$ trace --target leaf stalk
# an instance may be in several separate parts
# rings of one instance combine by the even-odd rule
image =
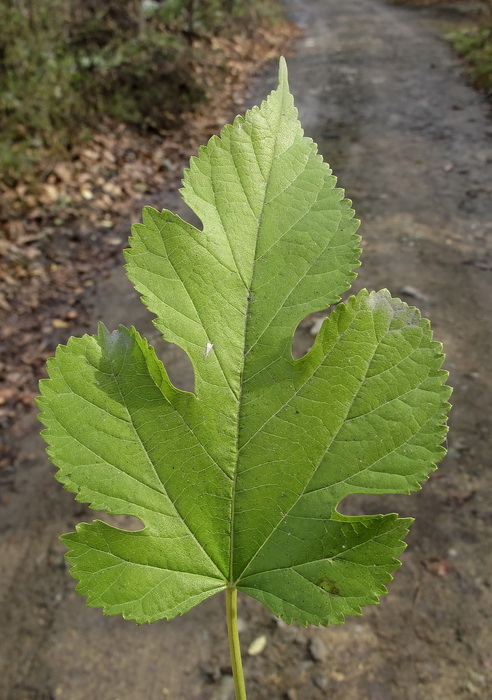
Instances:
[[[237,621],[237,589],[229,586],[226,590],[226,607],[227,625],[231,660],[234,682],[236,700],[246,700],[246,694],[241,654]]]

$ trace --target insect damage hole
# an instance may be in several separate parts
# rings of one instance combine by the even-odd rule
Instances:
[[[121,514],[123,515],[114,515],[103,512],[97,512],[97,519],[102,521],[111,526],[125,531],[132,532],[139,531],[145,529],[144,523],[136,516]]]
[[[176,388],[193,393],[195,384],[195,375],[193,365],[188,355],[182,348],[175,344],[164,340],[160,337],[154,344],[158,357],[162,360],[167,373],[172,383]]]

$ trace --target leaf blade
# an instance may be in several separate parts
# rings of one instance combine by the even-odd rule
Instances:
[[[127,514],[140,518],[145,525],[145,537],[152,537],[165,532],[170,540],[179,540],[179,564],[174,561],[173,566],[187,573],[191,562],[200,567],[204,576],[224,580],[228,567],[226,534],[216,521],[227,517],[227,507],[223,503],[222,491],[229,478],[220,468],[218,462],[200,440],[201,416],[194,397],[173,387],[159,361],[134,329],[128,330],[121,325],[119,331],[109,334],[102,326],[98,336],[71,339],[67,347],[60,346],[56,357],[50,364],[50,379],[42,381],[41,420],[47,427],[44,436],[50,446],[50,455],[59,468],[57,477],[68,490],[76,491],[78,499],[111,514]],[[200,470],[207,469],[213,476],[206,483],[197,478]],[[176,558],[176,552],[166,551],[163,556]],[[125,532],[128,542],[136,536]]]
[[[140,624],[153,622],[159,619],[171,619],[179,614],[184,614],[200,602],[224,589],[226,584],[222,578],[205,575],[199,571],[191,571],[188,563],[193,562],[194,552],[187,549],[187,566],[183,566],[183,560],[171,561],[169,556],[163,559],[161,546],[156,537],[150,536],[144,531],[127,533],[97,520],[90,524],[84,523],[77,526],[76,532],[62,536],[61,540],[69,549],[66,558],[71,566],[71,575],[79,581],[77,592],[87,596],[88,606],[101,607],[107,615],[119,614]],[[131,558],[127,557],[131,550]]]
[[[386,586],[392,579],[391,573],[400,567],[400,563],[397,558],[405,548],[403,540],[407,533],[411,519],[400,519],[393,515],[362,518],[344,518],[344,522],[330,521],[331,528],[337,523],[338,531],[329,533],[329,539],[337,541],[338,549],[332,545],[330,553],[318,559],[247,576],[239,583],[238,588],[263,603],[276,615],[288,623],[295,622],[303,626],[310,624],[317,625],[342,624],[346,615],[361,615],[361,606],[377,604],[380,596],[387,592]],[[371,556],[377,564],[369,566],[355,557],[351,558],[349,554],[364,545],[371,548]],[[355,545],[351,545],[350,535],[354,536],[354,528],[359,526],[368,532],[362,538],[360,532],[356,533]]]
[[[356,297],[352,297],[346,306],[341,304],[324,325],[311,352],[297,363],[292,361],[285,383],[290,383],[290,397],[276,413],[270,412],[268,421],[241,445],[243,471],[239,470],[237,492],[241,499],[241,508],[236,508],[235,541],[243,559],[236,559],[235,581],[239,579],[252,557],[256,556],[258,542],[264,547],[274,528],[271,522],[281,523],[292,509],[303,517],[303,502],[309,502],[304,511],[313,512],[321,508],[329,513],[344,498],[352,493],[410,493],[432,468],[432,464],[444,453],[437,445],[445,438],[444,424],[449,389],[442,384],[447,374],[439,372],[442,359],[439,345],[433,345],[427,323],[418,321],[415,311],[401,302],[392,300],[386,292],[368,295],[364,290]],[[420,406],[419,423],[411,410],[404,415],[401,408],[390,424],[387,416],[384,424],[389,434],[381,447],[381,424],[357,425],[356,430],[348,427],[347,418],[368,400],[364,387],[377,351],[389,333],[397,334],[404,346],[411,340],[416,348],[406,372],[415,392],[427,386],[427,375],[432,374],[430,381],[433,385],[430,402]],[[358,475],[366,474],[372,465],[363,461],[374,457],[373,462],[386,458],[398,436],[403,435],[401,449],[405,450],[427,425],[429,420],[433,421],[432,443],[436,447],[432,454],[412,455],[406,460],[401,454],[396,465],[387,464],[386,473],[380,477],[376,488],[365,482],[353,483]],[[378,338],[375,329],[374,304],[380,305],[380,326],[388,325],[387,331]],[[410,323],[399,332],[400,316],[408,318]],[[409,419],[414,420],[415,433],[404,422]],[[414,372],[414,365],[423,362],[423,371]],[[268,520],[265,516],[266,502],[270,504]],[[393,481],[389,482],[392,467],[396,470]],[[292,439],[294,428],[301,439]],[[274,477],[278,471],[282,471],[282,480]],[[249,521],[255,521],[255,537]],[[375,391],[369,397],[383,397]],[[392,303],[397,311],[391,318]],[[396,398],[400,399],[395,381]],[[281,546],[277,541],[272,550]],[[250,410],[256,410],[254,400]],[[412,456],[417,463],[414,470]],[[269,548],[267,558],[273,555]]]
[[[89,603],[141,622],[178,614],[227,586],[234,586],[266,603],[275,614],[302,624],[336,624],[385,593],[410,521],[393,515],[348,517],[337,512],[340,501],[354,493],[407,493],[418,488],[441,456],[449,389],[444,386],[441,349],[416,311],[384,291],[368,294],[365,290],[337,307],[323,326],[310,353],[295,361],[291,352],[294,329],[305,316],[337,302],[353,280],[358,263],[358,220],[312,140],[305,138],[288,88],[285,64],[281,63],[279,86],[262,105],[227,126],[192,158],[183,182],[182,196],[202,220],[202,231],[170,212],[144,208],[143,223],[135,225],[127,254],[127,271],[165,338],[185,349],[196,373],[193,395],[173,388],[161,363],[135,330],[122,327],[112,335],[102,328],[98,337],[77,339],[56,354],[40,403],[60,481],[81,500],[110,513],[134,515],[143,521],[145,529],[130,534],[97,521],[65,537],[80,591],[89,596]]]

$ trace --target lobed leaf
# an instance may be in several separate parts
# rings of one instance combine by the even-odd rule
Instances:
[[[127,271],[165,339],[185,349],[196,373],[194,394],[175,389],[159,359],[134,328],[121,327],[111,334],[101,325],[98,335],[71,339],[49,363],[50,379],[41,381],[40,409],[51,460],[59,467],[58,478],[79,500],[110,513],[136,516],[144,528],[131,533],[95,520],[64,536],[73,573],[90,604],[144,623],[181,614],[225,587],[234,586],[261,601],[278,617],[304,625],[339,623],[385,593],[411,521],[393,515],[349,517],[338,512],[340,501],[354,493],[408,493],[419,488],[442,455],[449,390],[444,384],[441,348],[416,310],[384,291],[358,294],[337,307],[323,325],[310,352],[298,361],[292,357],[292,336],[299,322],[308,314],[331,306],[350,287],[358,261],[357,220],[315,144],[303,134],[281,61],[279,88],[264,102],[230,124],[192,159],[184,178],[183,198],[203,222],[201,231],[170,212],[144,208],[143,223],[135,225],[127,254]]]

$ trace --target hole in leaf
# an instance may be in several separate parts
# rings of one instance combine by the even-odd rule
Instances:
[[[163,363],[173,385],[179,389],[190,392],[194,392],[194,371],[193,366],[186,352],[176,345],[163,340],[161,335],[153,342],[157,355]]]
[[[338,307],[340,303],[346,303],[349,297],[359,291],[361,287],[360,282],[358,285],[356,279],[349,290],[341,294],[340,301],[333,304],[322,310],[310,314],[300,321],[294,333],[292,352],[294,359],[300,359],[306,355],[313,345],[324,321]]]
[[[203,230],[203,225],[201,221],[195,212],[180,198],[177,206],[173,207],[173,212],[179,215],[182,219],[196,228],[201,231]]]
[[[145,336],[150,344],[154,349],[159,360],[161,360],[170,379],[173,385],[179,389],[190,392],[194,392],[194,371],[193,366],[188,356],[184,350],[178,346],[170,342],[164,340],[160,331],[153,325],[151,329],[146,331]]]
[[[343,515],[350,516],[378,515],[383,514],[397,513],[399,517],[415,517],[415,504],[408,501],[408,495],[402,494],[352,494],[347,496],[341,501],[337,507],[337,511]],[[407,508],[411,508],[411,512],[407,512]]]
[[[123,530],[131,532],[142,530],[146,527],[144,524],[138,517],[129,515],[111,515],[104,512],[97,512],[97,519],[101,520],[111,526]]]
[[[324,319],[328,317],[330,313],[335,307],[334,305],[325,310],[311,314],[302,319],[295,330],[293,340],[292,352],[294,359],[300,359],[306,355],[312,347]]]

